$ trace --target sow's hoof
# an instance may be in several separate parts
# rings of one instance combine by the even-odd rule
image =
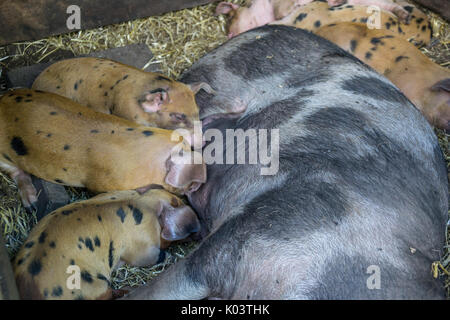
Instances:
[[[38,199],[33,205],[35,207],[37,219],[38,221],[46,215],[51,212],[63,206],[68,204],[70,202],[70,198],[66,191],[64,187],[60,185],[51,183],[33,176],[32,177],[32,182],[37,191]]]

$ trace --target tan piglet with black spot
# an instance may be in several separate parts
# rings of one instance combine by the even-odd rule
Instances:
[[[199,110],[195,100],[195,93],[202,89],[211,93],[214,91],[205,83],[182,84],[158,73],[148,72],[114,61],[106,59],[85,57],[63,60],[55,63],[43,71],[34,82],[32,88],[58,94],[71,99],[96,111],[115,115],[138,123],[143,125],[169,129],[183,128],[192,131],[196,121],[199,121]]]
[[[88,200],[74,203],[61,208],[46,216],[33,228],[28,238],[14,260],[14,271],[20,294],[22,299],[111,299],[113,294],[110,284],[112,271],[124,263],[135,266],[150,266],[163,261],[165,256],[164,249],[173,241],[181,240],[198,231],[200,227],[196,214],[177,197],[153,185],[142,195],[135,191],[124,191],[102,194]]]
[[[412,44],[397,36],[385,30],[367,29],[364,24],[350,23],[342,23],[321,28],[315,33],[329,40],[357,57],[393,82],[416,106],[433,126],[446,130],[450,130],[450,70],[433,62]]]
[[[415,7],[406,3],[404,7],[410,14],[411,19],[407,24],[399,20],[395,15],[390,12],[382,10],[376,11],[364,5],[344,5],[337,7],[329,7],[326,2],[313,2],[307,5],[298,7],[282,20],[276,21],[271,24],[280,24],[293,26],[314,32],[326,25],[332,25],[344,22],[352,22],[363,23],[368,27],[387,30],[417,46],[428,45],[431,39],[432,33],[431,25],[426,15]]]
[[[206,169],[200,154],[191,152],[191,145],[174,131],[143,126],[128,120],[94,111],[60,95],[27,89],[16,89],[8,92],[0,98],[0,168],[11,176],[18,185],[24,205],[28,207],[36,201],[36,193],[27,172],[50,182],[77,187],[85,187],[95,192],[101,192],[137,189],[153,184],[163,185],[167,190],[182,194],[197,189],[206,179]],[[187,156],[195,155],[196,159],[188,163],[174,160],[172,156],[182,149]]]

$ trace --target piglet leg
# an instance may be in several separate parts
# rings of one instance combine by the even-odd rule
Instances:
[[[347,3],[353,5],[353,4],[357,5],[370,6],[378,6],[382,10],[392,12],[398,17],[401,22],[408,24],[410,19],[409,12],[404,9],[401,5],[395,3],[391,0],[348,0]],[[329,5],[332,6],[331,2],[334,0],[328,0]]]
[[[6,163],[0,162],[0,169],[4,170],[14,181],[18,187],[20,196],[23,204],[26,209],[29,213],[34,206],[38,198],[36,190],[32,183],[30,175],[26,173],[22,170],[16,167]]]
[[[347,0],[328,0],[328,5],[331,6],[338,6],[343,4],[346,3]]]

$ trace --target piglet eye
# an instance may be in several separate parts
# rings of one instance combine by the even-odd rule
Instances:
[[[171,199],[170,205],[171,203],[172,207],[176,208],[180,206],[180,205],[177,199],[173,197]]]
[[[186,115],[182,113],[170,113],[171,120],[175,122],[184,122],[186,119]]]

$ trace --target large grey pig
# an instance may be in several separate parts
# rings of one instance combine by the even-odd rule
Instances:
[[[225,135],[225,129],[279,129],[279,169],[275,175],[262,174],[263,164],[213,164],[208,167],[208,182],[189,198],[199,214],[203,229],[203,239],[197,250],[145,286],[132,291],[126,298],[137,299],[200,299],[205,298],[240,299],[425,299],[445,298],[442,283],[432,277],[431,266],[440,256],[443,247],[448,206],[447,175],[443,158],[436,136],[423,116],[402,93],[387,80],[356,59],[326,40],[302,30],[283,26],[265,26],[240,35],[200,59],[183,77],[184,82],[207,82],[217,91],[215,96],[200,91],[197,98],[206,129],[217,128]],[[268,140],[269,150],[276,154],[277,147]],[[228,140],[227,148],[234,148]]]

